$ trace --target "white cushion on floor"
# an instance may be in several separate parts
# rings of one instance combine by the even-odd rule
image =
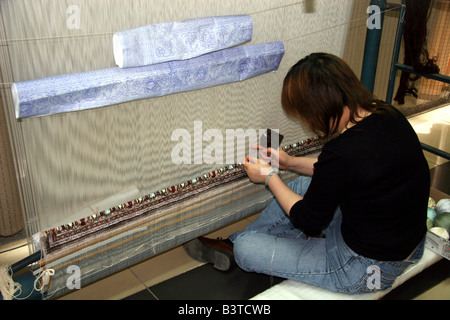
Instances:
[[[423,257],[418,263],[407,268],[404,273],[397,278],[391,290],[369,293],[352,295],[337,293],[324,289],[307,284],[290,280],[286,280],[276,285],[252,298],[252,300],[334,300],[374,300],[379,299],[389,292],[402,284],[407,280],[411,278],[438,261],[443,257],[427,249],[425,249]]]

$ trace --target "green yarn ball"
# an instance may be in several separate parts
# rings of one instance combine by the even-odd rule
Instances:
[[[434,227],[439,227],[443,228],[449,232],[450,234],[450,212],[444,212],[442,213],[437,215],[434,220],[433,223]]]
[[[430,207],[429,206],[427,212],[427,216],[430,220],[431,218],[431,221],[435,221],[434,220],[436,216],[437,215],[435,210]]]
[[[426,223],[427,229],[428,230],[430,230],[433,226],[433,221],[429,218],[427,217]]]

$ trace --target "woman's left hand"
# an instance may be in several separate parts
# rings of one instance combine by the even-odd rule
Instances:
[[[257,158],[253,157],[247,156],[244,161],[244,168],[250,180],[254,183],[265,183],[266,178],[274,169],[267,163]]]

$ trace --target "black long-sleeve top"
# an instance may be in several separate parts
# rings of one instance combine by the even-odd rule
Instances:
[[[304,197],[291,208],[290,215],[292,223],[307,234],[314,235],[320,234],[332,220],[335,210],[339,206],[342,212],[342,221],[341,230],[344,241],[356,253],[369,258],[386,261],[394,261],[403,260],[408,257],[423,238],[426,232],[426,221],[430,182],[429,169],[417,136],[407,119],[394,107],[391,111],[381,114],[374,113],[325,144],[316,164],[310,186]]]

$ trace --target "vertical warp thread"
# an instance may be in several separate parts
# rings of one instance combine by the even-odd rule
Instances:
[[[268,2],[242,1],[233,6],[221,1],[211,6],[210,1],[199,0],[199,5],[194,7],[183,1],[168,0],[134,1],[132,6],[122,1],[80,0],[78,4],[81,16],[80,29],[68,30],[66,26],[66,3],[61,1],[5,1],[0,2],[2,18],[5,24],[4,39],[37,39],[28,41],[7,42],[0,50],[7,50],[8,59],[2,59],[2,74],[6,63],[11,71],[2,81],[8,83],[63,74],[108,68],[114,65],[110,37],[114,32],[148,24],[206,16],[237,14],[251,14],[255,22],[254,34],[257,43],[294,39],[289,44],[289,55],[278,72],[246,82],[142,101],[126,103],[106,109],[27,120],[19,123],[12,118],[8,119],[13,129],[13,141],[17,148],[17,166],[23,169],[20,181],[24,196],[28,224],[32,227],[31,234],[36,233],[85,207],[135,184],[145,194],[169,185],[174,185],[188,178],[221,166],[208,164],[175,166],[170,160],[171,134],[175,129],[185,129],[193,136],[192,128],[195,121],[203,121],[203,131],[210,129],[236,129],[281,127],[287,143],[308,137],[308,132],[282,114],[279,99],[280,84],[288,67],[307,50],[332,50],[339,55],[345,43],[345,34],[333,30],[334,24],[340,24],[339,31],[344,30],[348,18],[348,9],[354,1],[343,1],[337,4],[322,0],[305,12],[303,0],[284,6]],[[307,26],[307,37],[300,31]],[[77,35],[94,35],[88,38]],[[61,38],[68,33],[71,38]],[[44,16],[52,19],[41,21]]]

